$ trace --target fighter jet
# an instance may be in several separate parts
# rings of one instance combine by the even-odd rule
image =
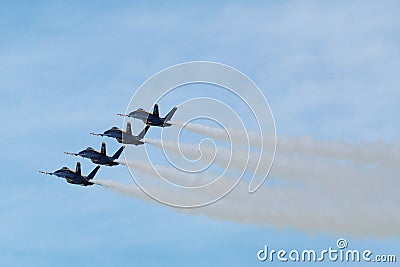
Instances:
[[[102,143],[101,147],[101,151],[96,150],[91,147],[89,147],[84,150],[83,150],[78,153],[65,152],[63,153],[76,156],[80,156],[84,158],[88,158],[94,163],[102,165],[111,166],[115,166],[120,164],[114,161],[118,159],[125,147],[126,146],[122,146],[113,156],[107,156],[106,151],[106,145],[103,141]]]
[[[173,116],[177,109],[177,107],[174,107],[164,118],[160,118],[159,113],[158,104],[154,104],[154,108],[152,113],[148,112],[141,108],[140,108],[135,111],[133,111],[126,115],[124,114],[118,114],[116,115],[130,117],[142,120],[147,125],[151,126],[168,127],[172,125],[167,121],[171,120],[172,116]]]
[[[105,136],[109,137],[114,138],[120,143],[126,144],[141,145],[145,143],[141,141],[140,140],[144,137],[150,126],[146,126],[139,134],[140,135],[136,136],[132,134],[131,124],[132,123],[128,122],[127,123],[126,131],[122,130],[117,127],[113,127],[102,134],[90,133],[91,134],[97,136]]]
[[[94,185],[93,184],[93,183],[89,181],[92,180],[96,174],[100,167],[101,166],[97,166],[88,176],[83,176],[81,173],[81,166],[80,162],[77,162],[76,166],[76,170],[74,171],[66,167],[64,167],[52,173],[41,171],[39,171],[40,173],[57,176],[61,178],[65,178],[68,183],[84,186]]]

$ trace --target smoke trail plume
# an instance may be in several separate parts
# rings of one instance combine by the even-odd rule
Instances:
[[[400,236],[400,214],[397,209],[400,198],[397,192],[400,185],[398,167],[393,164],[398,159],[397,142],[389,148],[387,144],[375,143],[352,145],[337,142],[318,142],[308,138],[300,138],[278,137],[278,152],[267,184],[254,194],[248,194],[246,188],[248,180],[242,180],[237,187],[224,198],[211,205],[194,209],[179,209],[179,211],[191,214],[204,214],[213,218],[253,224],[292,228],[304,231],[321,231],[339,234],[381,237]],[[244,167],[247,173],[262,174],[268,166],[259,165],[259,151],[244,151],[236,147],[233,151],[222,147],[188,144],[147,139],[146,143],[163,149],[165,153],[170,152],[177,155],[184,155],[215,164],[227,169],[241,171]],[[191,185],[197,180],[208,179],[207,175],[200,174],[193,176],[180,172],[173,168],[159,165],[153,166],[148,162],[118,160],[120,164],[125,164],[139,171],[158,178],[161,176],[180,184]],[[207,194],[212,195],[213,191],[195,192],[173,192],[163,187],[157,187],[158,196],[169,198],[179,198],[185,202],[191,203]],[[99,182],[113,190],[141,199],[149,199],[136,188],[119,184]],[[234,177],[227,175],[212,189],[218,192]],[[269,151],[261,155],[261,163],[271,156]],[[218,134],[218,129],[212,129],[212,135],[206,135],[215,138]],[[232,142],[240,142],[239,135],[232,137]],[[258,145],[252,138],[250,133],[250,140],[253,146]]]
[[[377,164],[394,168],[399,168],[400,156],[400,142],[387,143],[380,141],[355,144],[331,141],[329,142],[321,142],[309,137],[292,137],[281,135],[277,137],[277,147],[279,152],[288,153],[297,153],[325,157],[336,160],[347,160],[362,163],[373,164]],[[246,132],[228,128],[226,131],[222,129],[213,127],[190,123],[186,124],[179,122],[173,122],[173,124],[198,134],[219,140],[228,142],[227,133],[228,132],[232,141],[240,143],[247,144],[246,133],[249,139],[249,144],[253,146],[258,147],[263,144],[268,147],[272,147],[274,140],[274,136],[269,134],[262,134],[250,131]]]
[[[399,230],[397,226],[400,222],[400,216],[397,210],[397,204],[400,200],[397,191],[400,182],[397,178],[399,173],[398,169],[389,167],[389,165],[379,166],[362,165],[349,162],[341,163],[329,158],[323,158],[314,156],[310,153],[303,155],[284,153],[278,153],[271,175],[294,183],[277,186],[269,184],[253,195],[248,195],[242,184],[222,200],[212,205],[199,209],[208,215],[225,220],[231,220],[248,223],[293,227],[303,230],[317,230],[345,234],[381,236],[399,235]],[[211,157],[215,157],[215,163],[222,165],[227,162],[232,154],[224,148],[207,147],[189,144],[181,144],[177,146],[175,142],[153,140],[149,139],[147,143],[179,155],[183,152],[197,154],[201,148],[201,160],[209,161]],[[240,170],[246,158],[240,153],[234,153],[229,166]],[[249,171],[253,171],[256,164],[251,153],[249,160]],[[189,212],[198,212],[194,210]]]
[[[159,165],[154,165],[146,162],[135,160],[131,160],[127,161],[123,159],[117,159],[116,162],[125,165],[142,172],[157,178],[163,178],[174,183],[178,184],[182,186],[196,186],[199,184],[204,184],[210,182],[216,178],[217,174],[213,175],[208,174],[203,172],[199,173],[189,174],[181,172],[177,169]]]
[[[400,222],[400,216],[397,210],[397,202],[399,198],[393,195],[393,201],[389,198],[382,198],[382,194],[377,201],[370,201],[366,198],[344,188],[336,196],[327,197],[326,192],[310,188],[282,188],[274,186],[266,187],[256,194],[252,195],[247,194],[246,185],[241,184],[223,199],[209,206],[193,209],[177,209],[178,211],[193,214],[203,214],[216,219],[271,226],[282,228],[294,228],[305,231],[322,231],[331,233],[361,236],[369,236],[382,237],[400,235],[400,230],[398,226]],[[105,180],[93,180],[94,183],[105,186],[114,191],[131,196],[135,198],[154,202],[135,186],[127,185]],[[158,187],[158,190],[165,197],[173,193]],[[185,198],[195,198],[195,194],[186,194]]]
[[[326,187],[355,186],[366,189],[373,190],[384,183],[393,185],[387,190],[394,190],[400,183],[398,179],[398,171],[392,169],[375,167],[364,167],[357,165],[349,164],[341,164],[331,160],[317,158],[309,156],[307,157],[287,154],[285,153],[278,153],[275,159],[273,167],[271,171],[271,177],[277,177],[295,182],[301,182]],[[226,167],[229,161],[229,167],[239,170],[246,169],[246,172],[253,173],[258,176],[266,173],[267,165],[257,166],[260,155],[256,153],[252,153],[248,155],[239,151],[234,152],[217,146],[217,148],[204,146],[199,148],[198,145],[188,144],[182,144],[176,145],[176,142],[166,141],[162,142],[158,140],[147,139],[146,142],[157,147],[163,148],[165,150],[179,155],[183,152],[192,155],[197,155],[201,148],[202,154],[201,160],[210,161],[215,158],[214,163],[222,167]],[[261,155],[261,162],[267,161],[270,156],[267,152]]]
[[[120,193],[137,198],[142,199],[145,197],[144,193],[136,186],[122,184],[114,181],[109,180],[93,179],[89,181],[93,182],[92,183],[106,187],[116,192]]]

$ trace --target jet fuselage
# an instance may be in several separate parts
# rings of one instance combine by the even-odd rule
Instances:
[[[165,122],[165,119],[148,112],[142,109],[138,109],[138,110],[132,112],[128,114],[128,116],[133,118],[141,120],[147,125],[151,126],[168,127],[172,124]]]
[[[66,167],[61,168],[63,169],[58,170],[53,173],[49,173],[50,175],[54,175],[59,177],[62,178],[66,179],[68,183],[80,185],[85,186],[93,185],[94,184],[90,182],[81,175],[76,174],[74,171]]]
[[[111,166],[115,166],[120,164],[116,162],[115,163],[113,158],[103,154],[100,152],[90,147],[84,150],[83,150],[76,154],[74,154],[72,155],[80,156],[84,158],[89,158],[93,163],[102,165]]]

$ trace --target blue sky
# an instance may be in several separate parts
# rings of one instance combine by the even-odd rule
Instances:
[[[358,142],[380,140],[394,142],[398,140],[399,89],[400,33],[398,18],[399,3],[395,1],[287,1],[262,3],[226,2],[183,5],[175,2],[157,3],[114,1],[92,2],[36,1],[12,1],[0,3],[0,70],[0,91],[2,122],[2,165],[0,217],[0,266],[7,266],[96,266],[161,266],[259,265],[255,253],[266,244],[279,248],[324,248],[335,243],[340,234],[312,232],[215,220],[202,215],[188,215],[154,202],[133,199],[97,186],[86,188],[69,185],[59,179],[38,175],[37,170],[54,170],[63,166],[74,167],[76,159],[64,155],[62,151],[78,151],[88,146],[99,148],[100,141],[87,133],[105,130],[112,126],[121,126],[122,120],[114,114],[124,111],[136,89],[151,75],[171,65],[194,60],[211,60],[231,65],[245,73],[257,83],[267,97],[275,116],[278,134],[297,136],[311,136],[319,140]],[[381,239],[366,237],[347,237],[353,248],[371,248],[382,253],[399,253],[400,242],[398,236]],[[127,168],[121,166],[110,169],[102,167],[98,177],[129,183],[131,179]],[[116,150],[119,145],[107,139],[108,151]],[[94,166],[84,160],[83,173],[89,172]]]

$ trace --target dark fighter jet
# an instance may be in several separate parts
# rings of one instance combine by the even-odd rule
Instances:
[[[120,164],[114,161],[118,159],[125,147],[126,146],[122,146],[113,156],[107,156],[106,151],[106,145],[103,141],[102,143],[101,147],[101,151],[96,150],[91,147],[86,148],[86,149],[81,151],[78,153],[65,152],[63,153],[76,156],[80,156],[84,158],[89,158],[93,163],[102,165],[111,166],[115,166]]]
[[[126,131],[122,130],[117,127],[113,127],[102,134],[90,133],[91,134],[97,136],[105,136],[109,137],[114,138],[120,143],[126,144],[141,145],[145,143],[141,141],[140,140],[144,137],[150,126],[147,126],[136,136],[132,134],[131,124],[132,123],[128,122],[127,123]]]
[[[61,178],[65,178],[68,183],[84,186],[94,185],[93,184],[90,180],[93,179],[100,167],[101,166],[97,166],[88,176],[83,176],[81,173],[81,166],[80,162],[77,162],[76,166],[76,170],[74,171],[66,167],[64,167],[52,173],[41,171],[39,171],[40,173],[57,176]]]
[[[167,127],[172,125],[167,121],[171,120],[172,116],[173,116],[177,109],[177,107],[175,107],[163,118],[162,119],[159,115],[159,111],[158,106],[156,103],[154,106],[153,112],[151,113],[141,108],[140,108],[135,111],[133,111],[126,115],[124,114],[118,114],[116,115],[129,117],[142,120],[147,125],[152,126]]]

